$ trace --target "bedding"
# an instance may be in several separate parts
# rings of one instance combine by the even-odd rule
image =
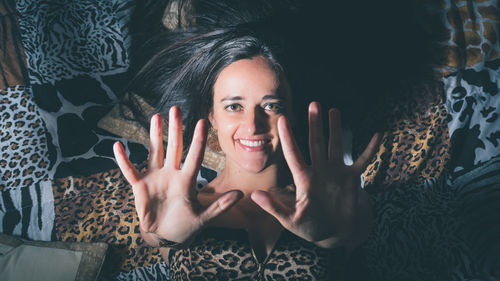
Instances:
[[[27,281],[33,280],[48,281],[60,280],[89,281],[97,280],[101,268],[103,264],[108,244],[100,242],[88,243],[74,242],[62,242],[28,241],[8,235],[0,234],[0,278],[4,280]]]
[[[108,244],[107,256],[99,278],[103,280],[169,280],[169,272],[158,251],[146,246],[140,237],[131,188],[119,173],[112,154],[112,145],[116,140],[124,143],[133,163],[144,170],[147,157],[146,141],[134,137],[133,133],[103,127],[123,93],[123,87],[128,80],[134,39],[131,24],[138,9],[146,7],[150,1],[123,0],[71,1],[0,0],[0,218],[0,232],[34,240],[72,242],[103,242]],[[364,188],[371,194],[374,204],[374,219],[372,235],[354,254],[352,266],[357,274],[352,280],[500,280],[500,139],[500,60],[499,29],[500,13],[497,0],[422,0],[417,5],[420,23],[431,32],[439,25],[446,31],[441,43],[446,51],[445,63],[438,68],[440,85],[414,89],[415,93],[423,91],[437,91],[436,99],[420,100],[418,94],[412,95],[412,115],[401,114],[409,110],[390,100],[382,101],[391,106],[383,140],[375,160],[370,164],[363,176]],[[366,145],[370,123],[352,129],[354,156]],[[209,164],[201,169],[198,179],[202,185],[216,176],[216,168]],[[192,21],[179,19],[185,25]]]

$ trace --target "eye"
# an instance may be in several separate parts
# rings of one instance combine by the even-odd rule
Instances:
[[[237,112],[242,110],[242,106],[240,104],[234,103],[236,104],[230,104],[225,106],[225,110],[231,112]]]
[[[283,110],[283,106],[279,103],[267,103],[263,106],[266,111],[270,111],[278,113],[281,113]]]

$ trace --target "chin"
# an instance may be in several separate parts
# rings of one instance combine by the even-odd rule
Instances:
[[[268,165],[267,161],[257,161],[253,160],[255,161],[246,161],[240,162],[238,163],[240,167],[244,169],[246,171],[252,173],[259,173],[266,169],[269,165]]]
[[[270,147],[266,147],[266,148],[259,151],[250,152],[243,150],[237,150],[230,154],[231,155],[226,154],[226,160],[231,159],[232,164],[238,166],[242,170],[246,172],[251,173],[257,174],[263,171],[267,168],[279,162],[280,157],[278,156],[276,151]],[[226,165],[228,164],[226,161]]]

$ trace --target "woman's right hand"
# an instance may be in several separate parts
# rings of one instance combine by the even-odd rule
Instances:
[[[180,167],[183,147],[182,138],[182,119],[180,109],[174,106],[170,109],[169,116],[168,143],[165,160],[164,157],[162,134],[162,118],[158,113],[151,118],[150,136],[149,169],[144,175],[138,172],[128,158],[122,145],[117,141],[114,146],[114,152],[118,165],[124,176],[131,185],[134,193],[136,210],[139,218],[141,234],[146,242],[152,246],[159,246],[160,239],[164,239],[184,245],[190,243],[197,233],[213,219],[233,206],[244,195],[238,190],[228,191],[206,208],[199,203],[196,192],[196,180],[203,158],[206,140],[207,130],[206,120],[199,120],[194,131],[192,143],[182,168]]]

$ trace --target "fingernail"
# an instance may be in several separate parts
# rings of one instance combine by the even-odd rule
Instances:
[[[162,125],[162,118],[160,114],[158,112],[156,115],[156,122],[157,128],[160,128]]]
[[[116,141],[113,146],[115,151],[121,152],[123,148],[123,146],[120,141]]]
[[[313,120],[318,120],[319,112],[318,108],[314,106],[313,107],[312,103],[309,109],[310,118]]]
[[[330,111],[333,117],[337,118],[340,117],[340,110],[336,108],[332,108],[331,110],[330,108]]]

